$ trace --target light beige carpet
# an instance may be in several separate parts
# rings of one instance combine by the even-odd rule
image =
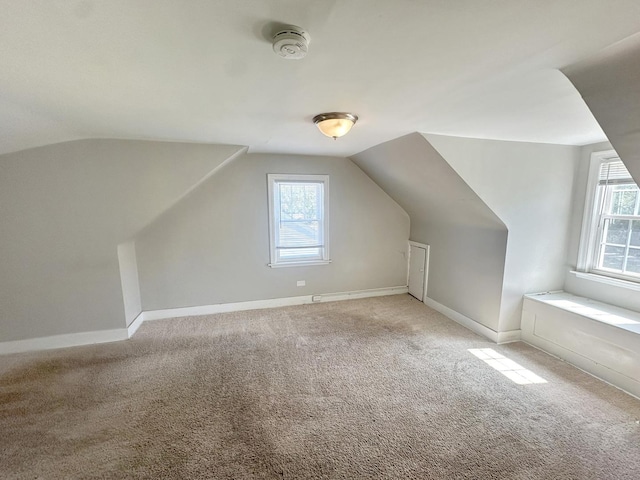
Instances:
[[[407,295],[144,323],[133,339],[120,343],[0,357],[0,477],[4,479],[119,478],[355,478],[478,479],[640,479],[640,401],[560,361],[521,343],[497,346],[468,331]],[[545,379],[547,383],[518,385],[467,350],[490,347]]]

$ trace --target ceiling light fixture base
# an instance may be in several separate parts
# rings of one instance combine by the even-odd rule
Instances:
[[[349,132],[358,119],[358,116],[354,114],[343,112],[330,112],[316,115],[313,119],[313,121],[324,135],[336,139],[343,136]]]

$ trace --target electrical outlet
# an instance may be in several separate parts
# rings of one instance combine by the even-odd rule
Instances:
[[[312,298],[312,302],[320,302],[322,298],[320,295],[313,295]]]
[[[304,280],[298,280],[297,282],[297,286],[300,287],[304,286],[306,285],[306,281]]]

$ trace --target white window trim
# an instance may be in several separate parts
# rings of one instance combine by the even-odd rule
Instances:
[[[569,272],[578,278],[579,278],[600,283],[623,288],[636,291],[640,291],[640,284],[632,281],[624,280],[613,277],[602,275],[598,273],[591,273],[580,271],[573,271],[573,270]]]
[[[598,220],[598,212],[594,204],[596,196],[596,190],[599,179],[600,165],[607,160],[618,160],[619,156],[615,150],[606,150],[608,151],[593,152],[590,159],[589,174],[585,196],[584,210],[576,270],[571,272],[579,278],[595,281],[633,290],[637,290],[639,282],[626,276],[606,273],[593,268],[593,264],[597,245],[596,235],[591,233]]]
[[[268,188],[269,239],[270,249],[270,262],[267,266],[274,268],[326,265],[331,263],[329,245],[330,245],[329,218],[329,175],[317,174],[301,175],[303,174],[267,174]],[[324,255],[322,259],[314,260],[289,261],[285,262],[281,261],[277,262],[277,256],[275,238],[276,228],[275,224],[274,187],[275,183],[281,181],[292,181],[322,183],[324,184],[323,204],[323,246]]]

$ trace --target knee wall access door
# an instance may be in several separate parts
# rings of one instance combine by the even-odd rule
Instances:
[[[409,263],[408,286],[409,293],[420,301],[424,301],[426,293],[429,249],[429,246],[415,242],[409,242]]]

